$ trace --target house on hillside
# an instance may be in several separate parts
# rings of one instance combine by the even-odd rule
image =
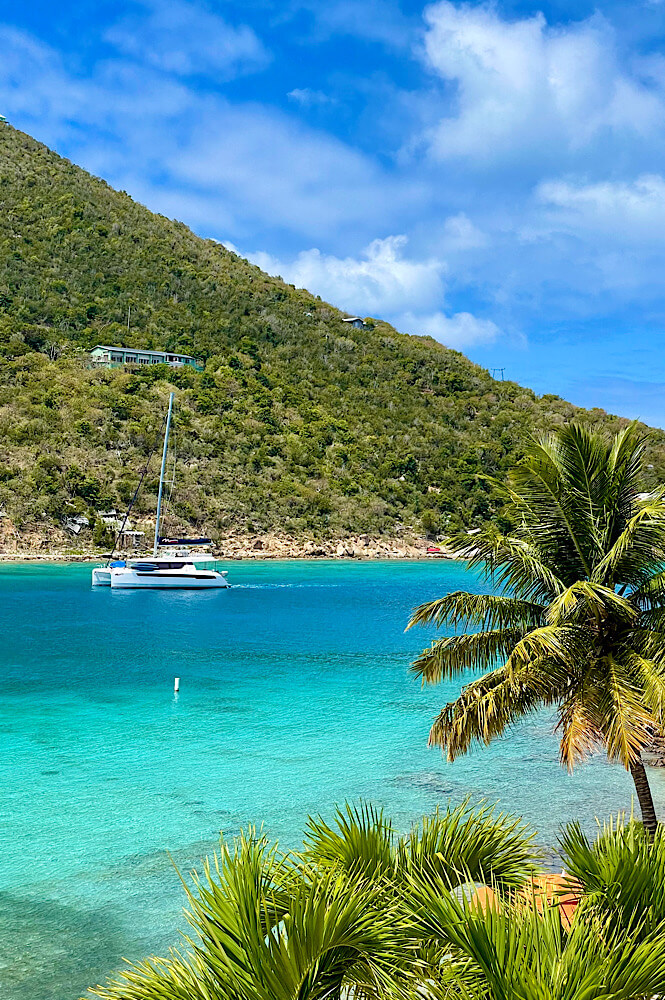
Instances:
[[[364,329],[366,325],[364,321],[359,317],[347,317],[342,319],[342,323],[343,322],[350,325],[355,328],[360,329]]]
[[[116,542],[118,548],[124,551],[135,549],[140,549],[144,547],[145,539],[145,533],[141,531],[124,529],[118,536]]]
[[[167,364],[172,367],[190,366],[200,371],[204,370],[194,357],[173,352],[164,352],[151,350],[97,345],[90,353],[91,359],[94,365],[109,367],[117,367],[123,365],[138,366],[154,364]]]

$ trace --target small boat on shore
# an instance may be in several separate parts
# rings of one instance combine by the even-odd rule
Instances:
[[[163,446],[153,551],[151,555],[144,555],[128,559],[110,559],[106,565],[92,569],[92,586],[108,586],[114,589],[210,589],[228,588],[227,573],[216,569],[214,555],[202,547],[212,545],[210,538],[160,538],[164,483],[174,396],[171,392]]]

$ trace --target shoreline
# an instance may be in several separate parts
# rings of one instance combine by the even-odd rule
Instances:
[[[430,555],[368,555],[350,556],[297,554],[289,555],[260,552],[240,555],[212,554],[220,561],[292,561],[315,562],[339,561],[356,562],[391,562],[460,561],[451,555],[440,556]],[[0,564],[79,563],[105,563],[108,558],[108,553],[66,553],[60,552],[35,554],[27,552],[0,552]],[[114,559],[137,558],[142,554],[137,552],[114,553]],[[144,553],[143,558],[149,558]]]
[[[301,539],[273,534],[257,535],[233,535],[215,541],[212,554],[219,560],[265,559],[322,560],[395,560],[456,559],[456,554],[451,550],[430,540],[414,537],[402,538],[360,535],[329,540]],[[0,551],[0,562],[101,562],[109,557],[108,550],[94,551],[88,547],[70,548],[59,541],[32,536]],[[117,550],[114,556],[118,558],[133,558],[149,555],[144,550]],[[439,552],[429,554],[427,549],[438,545]]]

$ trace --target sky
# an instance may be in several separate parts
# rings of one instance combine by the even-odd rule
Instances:
[[[0,111],[16,126],[155,210],[227,245],[256,264],[356,315],[384,318],[406,333],[429,335],[525,386],[665,427],[665,1],[598,2],[417,3],[410,0],[208,0],[66,0],[62,3],[0,1]]]

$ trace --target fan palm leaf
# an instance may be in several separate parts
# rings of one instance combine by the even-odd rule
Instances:
[[[365,880],[360,891],[358,881],[345,878],[338,872],[309,868],[305,861],[296,866],[261,839],[243,837],[233,852],[223,845],[220,854],[206,864],[203,877],[195,879],[194,889],[188,889],[189,918],[194,934],[187,941],[190,951],[183,957],[175,953],[166,961],[151,961],[132,967],[107,986],[92,991],[105,1000],[229,1000],[322,1000],[340,997],[345,982],[357,998],[379,998],[389,985],[399,984],[406,959],[413,957],[398,903],[386,896],[381,881]]]
[[[596,909],[604,919],[611,919],[614,925],[640,932],[643,937],[655,932],[665,924],[665,836],[661,825],[653,838],[649,838],[640,824],[621,818],[604,823],[593,841],[582,829],[578,822],[568,823],[559,836],[559,851],[569,873],[584,889],[583,907]]]
[[[439,890],[432,884],[419,883],[414,886],[414,894],[419,901],[419,932],[425,938],[448,946],[447,959],[437,980],[432,979],[429,995],[434,998],[455,997],[494,1000],[643,1000],[659,994],[665,986],[665,941],[659,933],[645,934],[640,926],[632,930],[618,929],[591,909],[574,921],[568,933],[563,927],[557,905],[540,900],[537,907],[525,901],[484,907]]]
[[[321,818],[309,818],[306,829],[304,857],[312,864],[325,869],[340,869],[349,875],[376,876],[389,874],[395,867],[395,834],[390,821],[386,820],[382,811],[366,803],[352,805],[347,803],[343,809],[337,809],[333,823],[329,824]]]
[[[472,807],[468,798],[461,803],[424,818],[397,845],[398,871],[400,882],[406,879],[411,881],[416,877],[441,880],[447,888],[465,881],[486,882],[504,890],[515,890],[524,885],[533,874],[542,852],[535,846],[535,832],[519,819],[499,810],[487,803]]]

